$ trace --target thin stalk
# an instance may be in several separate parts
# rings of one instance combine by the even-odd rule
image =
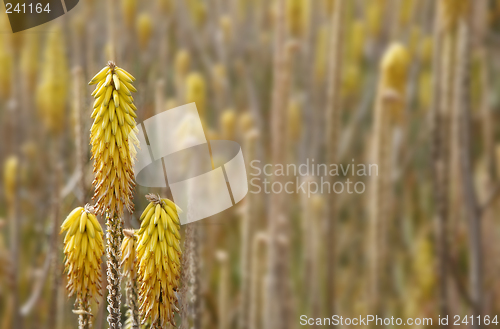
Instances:
[[[455,90],[456,94],[455,97],[461,101],[457,102],[457,112],[459,116],[461,125],[460,141],[460,163],[462,172],[464,200],[467,211],[469,227],[469,244],[470,262],[469,269],[471,296],[473,306],[472,310],[474,317],[480,316],[482,311],[483,291],[482,268],[483,270],[481,231],[481,216],[474,184],[473,170],[471,160],[472,156],[471,151],[471,134],[470,129],[471,125],[470,112],[470,65],[469,22],[462,20],[459,26],[458,51],[457,76]],[[479,328],[479,324],[475,321],[471,328]]]
[[[139,313],[139,306],[138,302],[139,298],[138,293],[137,278],[131,275],[128,279],[126,285],[126,295],[127,305],[129,309],[131,315],[132,323],[131,329],[138,329],[140,324]]]
[[[90,302],[88,301],[83,301],[79,300],[78,302],[77,300],[78,308],[78,315],[79,313],[78,322],[78,329],[88,329],[92,328],[92,323],[91,319],[92,319],[91,309]]]
[[[49,315],[47,323],[47,328],[55,328],[57,316],[61,311],[57,307],[58,292],[61,287],[61,279],[62,265],[60,257],[57,257],[60,250],[60,237],[59,233],[60,227],[60,212],[61,198],[60,196],[62,165],[60,164],[53,168],[55,177],[54,178],[53,202],[52,207],[53,222],[50,245],[47,257],[51,260],[51,264],[49,277],[51,282],[51,299],[49,307]],[[61,154],[60,148],[61,146],[58,138],[54,140],[55,145],[52,148],[53,152],[52,159],[62,158],[57,154]]]
[[[329,53],[327,93],[327,103],[325,145],[327,145],[326,154],[326,163],[330,165],[336,163],[338,154],[338,144],[340,125],[341,104],[340,93],[341,90],[343,35],[344,0],[336,0],[331,23],[331,33],[329,49]],[[326,290],[327,294],[326,301],[326,309],[328,313],[335,314],[336,306],[336,291],[335,287],[336,277],[335,269],[336,261],[336,238],[337,222],[336,195],[332,193],[327,203],[325,214],[327,240],[326,249]],[[328,175],[328,180],[331,187],[335,182],[333,175]]]
[[[121,280],[120,265],[121,259],[122,221],[117,215],[111,216],[107,215],[106,222],[107,231],[106,236],[107,275],[108,289],[108,295],[107,297],[108,305],[107,309],[109,313],[107,319],[111,329],[119,329],[122,327],[121,322]]]
[[[251,329],[263,328],[262,318],[263,312],[260,311],[263,309],[258,307],[264,304],[264,298],[265,294],[262,288],[265,288],[264,279],[262,275],[264,272],[264,266],[263,261],[267,239],[267,235],[263,231],[255,234],[252,240],[251,263],[250,290],[250,298],[248,311],[249,315],[248,328]]]
[[[79,193],[82,199],[84,198],[86,193],[85,182],[84,167],[85,163],[84,150],[83,133],[84,129],[83,125],[85,121],[82,114],[83,98],[83,83],[84,79],[83,75],[83,71],[81,67],[76,67],[73,72],[74,76],[73,97],[73,106],[75,125],[74,124],[75,132],[75,146],[76,170],[80,177],[78,187],[79,185]]]
[[[269,322],[265,324],[266,328],[279,329],[289,328],[291,324],[291,300],[289,268],[290,263],[288,245],[280,243],[280,238],[286,239],[289,233],[289,221],[287,211],[287,199],[285,193],[275,193],[271,195],[269,216],[268,220],[269,240],[268,269],[269,273],[268,280],[268,306],[266,318]],[[273,164],[284,164],[287,159],[287,131],[286,127],[287,119],[287,104],[289,97],[291,50],[286,43],[285,0],[279,0],[276,20],[274,48],[272,97],[271,112],[271,151]],[[270,180],[283,186],[288,178],[284,176],[272,176]]]
[[[253,224],[256,223],[258,215],[256,210],[257,199],[256,201],[257,195],[251,193],[247,195],[244,206],[244,212],[241,219],[241,239],[240,262],[241,290],[241,301],[239,306],[238,321],[238,326],[240,329],[244,329],[248,328],[249,314],[248,310],[250,302],[250,281],[251,261],[250,256],[251,242],[250,240],[253,235]],[[256,158],[256,154],[258,138],[258,134],[254,129],[246,134],[245,139],[245,158],[247,161],[247,166],[250,161]]]
[[[448,254],[447,231],[446,227],[447,219],[447,198],[446,191],[443,180],[443,169],[444,163],[443,144],[447,141],[443,139],[442,126],[443,117],[442,113],[443,101],[445,101],[444,92],[445,88],[444,83],[446,64],[442,59],[443,55],[443,45],[444,33],[442,24],[440,20],[441,14],[441,7],[439,3],[436,4],[434,27],[433,82],[432,117],[432,149],[433,169],[434,195],[436,206],[436,239],[438,262],[438,293],[439,297],[438,302],[440,314],[447,315],[449,310],[447,274]]]
[[[188,329],[192,327],[190,325],[191,317],[193,322],[200,320],[195,317],[200,316],[194,312],[197,303],[199,305],[197,274],[197,265],[196,263],[197,259],[196,229],[195,224],[191,223],[191,224],[186,225],[184,243],[184,256],[181,261],[181,276],[180,303],[181,329]],[[196,324],[194,328],[199,328]]]
[[[219,251],[216,256],[220,266],[220,270],[218,288],[218,329],[228,329],[229,327],[228,315],[229,305],[229,269],[228,256],[227,252],[223,251]]]

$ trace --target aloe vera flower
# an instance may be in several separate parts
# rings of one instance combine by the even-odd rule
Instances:
[[[136,79],[124,70],[116,66],[113,62],[109,62],[88,84],[98,84],[92,95],[95,99],[93,112],[91,116],[94,120],[91,129],[91,150],[94,161],[94,171],[95,177],[93,184],[95,191],[93,199],[96,203],[96,211],[100,214],[107,212],[109,217],[121,216],[124,208],[133,213],[134,206],[132,201],[133,189],[135,185],[134,181],[133,164],[136,154],[136,147],[139,143],[135,135],[136,117],[135,113],[137,109],[133,103],[132,92],[137,92],[131,83]]]
[[[103,235],[103,230],[95,215],[93,207],[87,204],[85,207],[77,207],[69,214],[61,226],[61,232],[67,232],[64,240],[65,270],[68,280],[67,288],[71,297],[76,294],[77,300],[86,303],[101,294],[101,258],[104,252]]]
[[[174,313],[179,311],[177,307],[178,301],[176,293],[179,287],[181,253],[180,242],[180,223],[178,215],[179,208],[170,200],[161,198],[153,193],[145,196],[150,202],[140,217],[141,227],[137,233],[139,242],[137,247],[139,290],[140,312],[143,323],[150,319],[152,325],[158,325],[163,328],[169,323],[175,326],[174,319]]]

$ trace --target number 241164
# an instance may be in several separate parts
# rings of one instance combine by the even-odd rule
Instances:
[[[482,317],[479,315],[475,317],[471,315],[472,316],[466,316],[462,317],[458,315],[454,315],[454,325],[468,325],[469,323],[474,326],[474,323],[481,325],[489,325],[491,324],[498,325],[499,323],[497,319],[497,315],[495,315],[492,319],[489,315],[485,315]]]
[[[42,12],[50,13],[50,7],[48,2],[44,8],[41,3],[33,4],[34,3],[27,4],[23,3],[23,4],[18,3],[14,5],[15,4],[10,3],[6,3],[6,12],[7,14],[16,13],[44,13]]]

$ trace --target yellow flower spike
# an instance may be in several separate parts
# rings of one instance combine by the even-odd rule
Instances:
[[[235,135],[236,121],[236,115],[235,111],[231,109],[226,109],[222,114],[220,120],[220,125],[222,133],[222,136],[224,139],[233,140]]]
[[[122,11],[124,19],[125,24],[129,30],[133,28],[133,23],[134,23],[137,10],[138,1],[136,0],[124,0],[121,2],[122,6]]]
[[[125,81],[123,81],[122,85],[123,85],[131,92],[137,92],[137,90],[132,84]],[[131,97],[130,95],[129,97]]]
[[[75,235],[75,234],[79,228],[79,220],[75,220],[72,224],[70,228],[69,227],[69,232],[67,233],[71,236]],[[80,213],[80,217],[81,219],[81,215]]]
[[[89,85],[91,85],[95,84],[99,82],[104,78],[106,78],[107,74],[110,70],[110,68],[109,67],[105,67],[98,73],[93,77],[89,83]]]
[[[389,108],[391,122],[400,122],[402,115],[403,100],[405,100],[407,80],[409,72],[410,56],[406,48],[401,44],[397,43],[393,43],[385,53],[381,62],[381,89],[387,97],[394,97],[396,101],[391,104]]]
[[[88,216],[89,221],[91,222],[94,228],[94,230],[99,231],[97,232],[102,232],[102,228],[99,223],[95,215],[91,213],[89,213]]]
[[[165,210],[169,216],[168,218],[170,219],[177,224],[179,224],[179,222],[177,214],[173,209],[167,206]],[[170,226],[170,223],[169,224]]]
[[[104,250],[102,243],[103,232],[101,227],[94,214],[94,208],[88,204],[84,207],[77,207],[70,213],[61,226],[63,232],[67,232],[64,241],[64,251],[66,258],[65,265],[68,281],[67,287],[70,297],[76,294],[77,300],[86,304],[98,295],[101,289],[101,271],[100,266],[101,260]]]
[[[440,12],[442,21],[444,26],[449,29],[455,29],[457,26],[460,18],[464,17],[469,9],[469,0],[441,0],[440,4],[441,6],[441,10]]]
[[[148,228],[148,235],[151,236],[153,235],[155,229],[155,225],[156,225],[154,221],[154,217],[153,216],[153,220],[150,220]]]
[[[107,87],[106,92],[105,94],[103,103],[105,107],[107,107],[111,98],[113,91],[113,85],[112,87],[111,85]]]
[[[161,220],[161,225],[165,231],[168,229],[168,221],[167,216],[168,216],[165,210],[162,207],[160,216]]]
[[[110,103],[108,111],[109,117],[109,121],[112,122],[114,121],[115,115],[115,102],[111,102],[113,103]],[[115,92],[116,94],[116,91]]]
[[[410,55],[404,46],[395,42],[390,47],[385,54],[381,63],[382,75],[382,82],[384,87],[392,89],[402,93],[405,88],[408,74],[408,69],[410,62]]]
[[[91,80],[91,84],[102,84],[101,89],[105,88],[105,92],[98,91],[94,96],[96,100],[94,106],[100,109],[94,120],[91,130],[91,149],[94,162],[94,171],[96,175],[93,185],[95,190],[93,199],[96,203],[96,212],[103,215],[106,211],[111,218],[116,215],[121,216],[125,207],[129,212],[133,212],[132,193],[134,182],[133,163],[136,152],[134,146],[128,147],[128,136],[130,132],[130,126],[135,126],[135,121],[131,116],[125,117],[122,108],[130,92],[126,85],[127,84],[134,89],[131,84],[135,79],[127,72],[117,67],[113,62],[109,62],[107,66]],[[117,127],[123,126],[126,121],[128,125],[127,129]],[[127,147],[123,147],[124,142]],[[138,142],[133,145],[138,146]]]
[[[169,199],[163,198],[162,201],[164,202],[163,204],[169,207],[175,211],[177,213],[181,213],[183,212],[182,209]]]
[[[104,87],[106,87],[110,86],[110,83],[112,78],[112,74],[110,73],[108,73],[106,77],[106,79],[104,83]]]
[[[19,165],[19,161],[17,157],[12,155],[5,160],[4,165],[4,170],[3,174],[4,182],[4,188],[5,196],[8,202],[13,202],[16,194],[17,174]]]
[[[149,44],[149,42],[151,38],[153,30],[153,26],[152,19],[150,15],[146,13],[142,13],[137,19],[136,26],[137,33],[139,41],[140,46],[142,49],[146,49]]]
[[[305,32],[309,23],[310,5],[308,1],[298,0],[287,0],[286,12],[287,18],[288,27],[291,34],[296,37],[302,36]]]
[[[302,108],[300,103],[297,99],[293,99],[289,101],[288,110],[288,133],[291,140],[295,142],[298,141],[301,135],[303,122],[302,115]]]
[[[157,204],[155,208],[154,220],[154,224],[157,225],[161,212],[161,208],[160,204]]]
[[[30,33],[26,35],[26,39],[21,50],[21,71],[24,77],[30,91],[33,91],[36,85],[39,65],[39,61],[38,57],[39,51],[39,40],[40,38],[39,33]]]
[[[86,225],[86,230],[90,238],[94,239],[95,237],[95,230],[92,223],[87,218]]]
[[[131,96],[131,92],[129,88],[123,83],[121,86],[120,90],[118,91],[120,95],[124,96],[122,97],[127,97]]]
[[[68,230],[77,219],[77,217],[80,217],[82,212],[84,208],[82,207],[77,207],[69,214],[63,222],[61,226],[61,233],[66,230]]]
[[[131,83],[135,81],[135,78],[132,76],[127,72],[119,68],[118,67],[115,71],[115,72],[118,76],[120,80],[121,81],[125,81]]]
[[[36,88],[36,103],[40,118],[44,125],[51,133],[56,134],[61,133],[65,126],[64,122],[67,104],[69,72],[65,51],[64,33],[60,27],[56,27],[52,32],[48,34],[44,56],[44,61],[42,66],[41,78]]]
[[[194,102],[202,119],[205,117],[206,92],[206,83],[204,78],[201,74],[197,73],[191,73],[187,76],[186,83],[186,102],[189,103]]]
[[[174,315],[178,310],[176,306],[178,302],[175,292],[179,287],[179,267],[181,255],[180,248],[180,238],[169,232],[167,221],[169,216],[164,208],[169,208],[175,214],[170,207],[179,208],[173,203],[153,194],[145,196],[150,202],[141,216],[141,228],[137,233],[140,242],[136,249],[138,261],[139,296],[140,312],[143,323],[149,322],[153,326],[163,327],[174,322]]]
[[[188,51],[184,49],[180,49],[176,54],[174,67],[175,69],[175,73],[177,77],[184,77],[188,72],[190,65],[191,60],[190,55]]]
[[[113,110],[114,112],[114,109],[119,107],[120,104],[119,99],[119,95],[116,89],[114,92],[113,90],[113,106],[114,104]]]
[[[80,229],[80,233],[82,233],[82,235],[85,231],[87,222],[87,214],[86,212],[82,212],[80,220],[80,226],[79,224]]]
[[[116,90],[119,90],[120,88],[120,81],[117,75],[115,74],[114,73],[112,77],[114,85]]]
[[[94,90],[91,95],[94,97],[95,97],[95,96],[101,89],[104,83],[104,82],[102,79],[96,86]]]

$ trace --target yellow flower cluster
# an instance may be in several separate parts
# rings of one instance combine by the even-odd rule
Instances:
[[[205,119],[206,105],[206,83],[204,77],[200,73],[195,72],[188,74],[186,81],[186,103],[190,103],[195,102],[198,112],[200,116],[203,120]]]
[[[48,34],[41,75],[41,80],[36,91],[36,103],[40,117],[46,128],[52,133],[61,133],[65,126],[64,123],[68,92],[69,69],[65,52],[64,34],[60,27],[56,27],[52,32]]]
[[[445,28],[452,29],[456,28],[461,18],[463,18],[469,9],[469,0],[441,0],[441,19]]]
[[[139,145],[135,132],[136,109],[131,92],[137,92],[131,83],[136,79],[124,70],[116,66],[113,62],[109,62],[107,66],[98,73],[88,84],[98,84],[92,95],[95,99],[93,106],[94,110],[91,116],[94,120],[91,130],[91,150],[94,161],[94,168],[95,178],[93,182],[95,193],[93,199],[96,203],[96,211],[102,215],[106,210],[112,218],[115,215],[121,216],[124,206],[132,213],[134,207],[132,200],[133,189],[135,185],[134,181],[133,164],[136,154],[135,146]]]
[[[395,100],[395,102],[389,102],[391,103],[389,107],[390,117],[392,122],[398,122],[402,119],[403,105],[405,98],[407,81],[410,62],[410,56],[406,48],[401,44],[397,43],[393,43],[387,50],[384,55],[381,64],[381,92],[383,92],[387,100]]]
[[[136,29],[138,37],[139,44],[142,50],[146,49],[150,42],[153,30],[153,24],[152,19],[150,15],[146,13],[142,13],[142,14],[138,16],[136,24]]]
[[[61,226],[61,233],[67,231],[64,241],[65,265],[65,271],[67,272],[69,296],[76,294],[79,301],[87,302],[101,294],[101,258],[104,252],[103,235],[103,231],[94,213],[93,207],[87,204],[85,207],[79,207],[73,210],[67,217]]]
[[[290,32],[293,36],[298,37],[304,35],[308,26],[309,22],[310,10],[310,5],[308,1],[298,0],[287,0],[286,5],[286,11],[288,27]]]
[[[7,33],[0,33],[0,99],[6,99],[10,96],[11,90],[12,81],[13,73],[13,53],[11,45],[10,35]],[[4,32],[9,30],[7,19],[7,15],[0,14],[0,27]]]
[[[145,196],[150,202],[140,217],[141,227],[137,233],[139,238],[139,243],[137,247],[138,267],[140,310],[141,318],[144,323],[149,317],[153,325],[158,324],[163,328],[169,323],[175,326],[174,321],[174,312],[178,312],[176,305],[178,301],[175,292],[179,288],[181,248],[180,248],[180,223],[177,211],[181,210],[170,200],[161,198],[153,194]]]
[[[4,163],[4,191],[7,202],[12,203],[15,198],[16,187],[17,181],[17,176],[19,164],[19,161],[17,157],[12,155],[7,158]]]
[[[408,72],[410,61],[410,56],[406,48],[402,45],[398,43],[393,43],[386,52],[381,63],[383,87],[392,89],[403,95],[406,87]]]

